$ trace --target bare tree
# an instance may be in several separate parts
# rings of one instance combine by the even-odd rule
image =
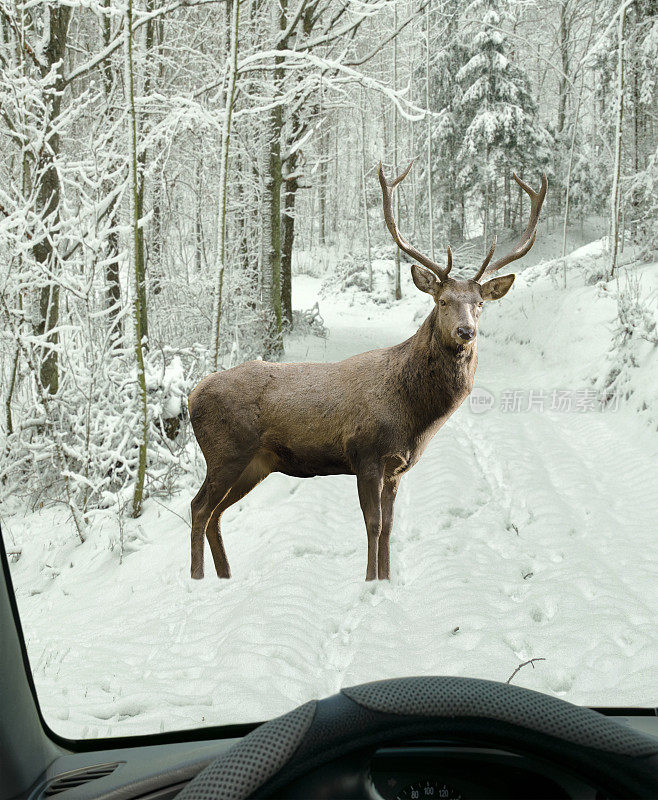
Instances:
[[[134,275],[134,296],[133,300],[134,318],[135,353],[138,390],[138,400],[140,408],[139,448],[138,465],[133,497],[132,511],[134,518],[141,515],[146,469],[148,426],[148,418],[144,354],[144,338],[148,329],[146,299],[144,284],[145,280],[143,254],[143,239],[141,235],[140,226],[142,206],[140,200],[143,184],[139,180],[138,165],[139,161],[138,148],[137,120],[135,101],[132,14],[132,0],[128,0],[126,7],[125,34],[125,82],[127,97],[129,132],[130,194],[131,202],[132,256]]]
[[[619,11],[617,47],[617,73],[616,96],[617,107],[616,114],[616,124],[614,144],[614,156],[613,179],[611,195],[610,251],[609,274],[611,278],[614,274],[617,263],[619,233],[620,187],[624,101],[624,30],[626,11],[626,7],[624,3]]]

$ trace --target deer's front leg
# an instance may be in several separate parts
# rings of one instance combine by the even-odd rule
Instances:
[[[377,566],[378,550],[378,542],[382,527],[382,519],[381,496],[383,485],[383,470],[378,466],[365,468],[357,473],[357,484],[359,499],[366,527],[368,542],[368,555],[366,575],[366,581],[375,580],[378,574]]]
[[[378,579],[390,579],[390,537],[393,521],[393,514],[394,504],[400,480],[400,475],[385,479],[381,495],[382,524],[378,544],[378,558],[377,563],[378,575]]]

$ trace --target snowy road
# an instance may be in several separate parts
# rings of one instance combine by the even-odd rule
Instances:
[[[655,705],[658,680],[658,594],[655,589],[658,560],[658,473],[655,436],[621,412],[503,411],[498,408],[476,415],[465,405],[448,423],[400,485],[392,541],[392,581],[365,585],[366,538],[353,476],[301,480],[274,474],[223,517],[224,539],[234,579],[218,582],[207,551],[205,581],[189,580],[189,503],[203,472],[190,477],[189,490],[160,505],[149,501],[143,518],[126,532],[141,537],[120,566],[104,535],[77,547],[63,511],[8,521],[25,554],[13,567],[37,685],[48,719],[57,731],[70,736],[116,735],[262,719],[349,684],[398,675],[440,673],[506,680],[522,660],[546,659],[520,671],[514,682],[582,703],[604,705]],[[330,338],[295,341],[287,358],[337,359],[359,351],[400,341],[413,331],[413,299],[395,308],[338,306],[325,314]],[[559,377],[545,372],[541,357],[484,337],[476,382],[499,398],[506,389],[550,387]],[[295,289],[303,307],[318,288],[312,279],[301,279]]]

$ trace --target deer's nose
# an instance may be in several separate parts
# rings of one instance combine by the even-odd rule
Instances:
[[[461,326],[457,328],[457,333],[460,338],[466,341],[469,341],[474,338],[475,334],[475,329],[471,326]]]

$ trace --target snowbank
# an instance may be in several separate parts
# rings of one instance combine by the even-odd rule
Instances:
[[[577,249],[566,258],[542,262],[518,273],[509,301],[489,304],[482,325],[482,336],[505,348],[507,356],[523,367],[530,386],[539,389],[567,389],[592,393],[597,402],[626,406],[654,428],[658,425],[658,333],[655,328],[658,317],[658,263],[641,264],[625,261],[612,281],[601,280],[606,268],[604,240],[597,240]]]

